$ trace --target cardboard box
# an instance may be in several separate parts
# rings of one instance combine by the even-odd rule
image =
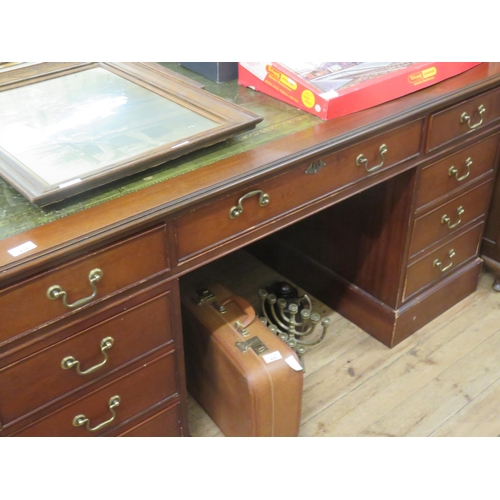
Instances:
[[[480,63],[472,62],[378,63],[341,62],[269,63],[243,62],[239,64],[238,83],[264,93],[311,113],[325,120],[356,112],[408,94],[437,83],[472,68]]]

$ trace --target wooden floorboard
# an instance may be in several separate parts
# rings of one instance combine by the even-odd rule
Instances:
[[[484,270],[476,292],[391,350],[312,297],[314,310],[331,319],[330,330],[323,342],[309,350],[304,358],[306,367],[300,436],[499,436],[498,403],[500,396],[500,294],[491,289],[493,275]],[[225,282],[233,292],[245,296],[258,311],[257,289],[274,280],[286,279],[242,250],[183,278],[181,285],[188,288],[204,285],[215,280]],[[222,437],[222,432],[190,396],[188,409],[191,435],[197,437]]]
[[[380,419],[364,431],[363,435],[392,433],[401,436],[417,436],[430,435],[445,422],[475,399],[487,388],[500,379],[500,365],[498,358],[498,352],[491,347],[487,340],[483,340],[479,345],[462,357],[458,353],[458,361],[452,362],[455,357],[443,355],[437,363],[433,370],[428,370],[427,376],[430,380]],[[490,314],[486,321],[481,321],[479,326],[486,335],[496,332],[493,336],[500,337],[498,318]],[[479,339],[485,338],[480,334]],[[470,335],[466,330],[465,335]]]

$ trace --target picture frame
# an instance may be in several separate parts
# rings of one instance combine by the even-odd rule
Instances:
[[[45,206],[124,177],[162,164],[180,156],[225,140],[241,132],[255,127],[263,118],[204,90],[201,85],[171,71],[156,63],[132,63],[93,62],[89,63],[33,63],[14,66],[8,71],[0,74],[0,175],[34,204]]]

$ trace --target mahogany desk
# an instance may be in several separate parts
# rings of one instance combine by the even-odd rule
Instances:
[[[500,293],[500,177],[497,170],[497,172],[494,190],[486,225],[481,248],[481,256],[486,264],[495,274],[495,280],[493,284],[493,289]]]
[[[86,194],[47,210],[34,209],[7,184],[0,185],[0,435],[93,435],[188,435],[178,279],[192,270],[244,246],[388,346],[394,346],[475,290],[481,265],[478,254],[498,161],[498,133],[500,129],[500,64],[490,63],[408,96],[365,111],[326,122],[232,83],[219,85],[200,79],[211,90],[265,117],[254,131],[163,166]],[[67,306],[60,297],[50,301],[48,290],[57,285],[66,292]],[[34,248],[14,257],[8,251],[26,244]]]

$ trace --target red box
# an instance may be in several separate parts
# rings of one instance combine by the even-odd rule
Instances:
[[[356,112],[411,93],[439,82],[463,72],[479,64],[478,62],[433,62],[411,63],[355,63],[347,62],[335,63],[331,62],[313,63],[271,63],[241,62],[239,66],[238,84],[252,88],[306,111],[326,120]]]

